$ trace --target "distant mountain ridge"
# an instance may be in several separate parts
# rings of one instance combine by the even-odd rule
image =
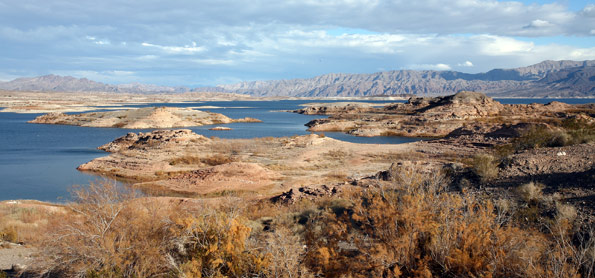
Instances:
[[[496,96],[551,97],[594,97],[595,80],[594,74],[595,60],[587,61],[545,61],[531,66],[512,69],[496,69],[483,73],[472,74],[453,71],[413,70],[400,70],[374,73],[370,74],[328,74],[306,79],[244,82],[235,84],[218,86],[228,91],[259,96],[269,96],[273,95],[286,96],[315,97],[392,95],[409,94],[434,96],[452,94],[462,90],[482,92]],[[580,73],[582,77],[571,82],[569,79],[556,78],[559,74],[568,75],[576,75]]]
[[[194,88],[161,86],[136,83],[116,85],[112,85],[81,78],[66,76],[49,75],[29,78],[20,78],[7,82],[0,82],[0,90],[24,91],[141,93],[226,92],[231,93],[248,94],[254,96],[323,97],[349,97],[391,95],[418,95],[425,96],[448,95],[461,91],[477,91],[498,97],[595,97],[595,60],[581,61],[545,61],[531,66],[509,69],[496,69],[483,73],[472,74],[454,71],[412,70],[402,70],[388,71],[369,74],[354,74],[332,73],[304,79],[277,80],[244,82],[233,84]]]
[[[69,76],[62,76],[50,74],[50,75],[28,78],[20,78],[7,82],[0,82],[0,89],[4,90],[23,91],[38,91],[61,92],[102,92],[125,93],[181,93],[191,91],[186,87],[173,87],[136,83],[116,85],[112,85],[94,81],[84,78],[77,78]]]

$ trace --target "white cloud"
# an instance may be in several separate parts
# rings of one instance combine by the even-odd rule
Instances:
[[[537,19],[535,20],[534,20],[528,25],[525,27],[532,28],[542,28],[549,27],[553,26],[553,24],[545,20]]]
[[[234,61],[233,60],[215,59],[192,59],[191,61],[198,64],[209,65],[233,65],[234,63]]]
[[[147,47],[151,47],[160,49],[167,53],[171,54],[175,54],[190,55],[205,51],[206,49],[205,47],[201,46],[197,46],[196,42],[192,42],[192,45],[176,46],[163,46],[144,42],[140,45]]]
[[[449,65],[441,63],[437,63],[439,64],[416,64],[410,65],[404,69],[428,70],[436,70],[440,71],[451,70],[451,68]]]
[[[523,66],[549,59],[595,59],[592,43],[595,32],[595,5],[590,4],[576,13],[561,4],[524,4],[518,1],[470,0],[437,1],[433,0],[402,1],[388,0],[337,0],[323,1],[307,0],[297,1],[253,0],[249,6],[243,1],[173,1],[162,3],[158,1],[121,3],[113,0],[100,1],[93,5],[84,5],[72,0],[43,1],[29,0],[11,3],[0,10],[0,72],[14,70],[32,75],[39,73],[77,72],[105,80],[119,80],[139,78],[171,84],[212,84],[217,80],[268,79],[308,77],[331,72],[368,72],[414,67],[421,69],[484,71],[494,68]],[[113,69],[134,74],[116,74]]]
[[[458,65],[456,66],[463,67],[472,67],[474,66],[472,62],[467,60],[468,61],[466,61],[463,63],[456,64]]]
[[[491,56],[513,55],[516,54],[520,55],[531,52],[535,47],[534,43],[521,41],[512,38],[506,37],[497,36],[489,35],[482,35],[474,37],[474,41],[478,42],[480,47],[480,53]]]

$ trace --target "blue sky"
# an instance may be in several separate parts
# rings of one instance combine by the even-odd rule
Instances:
[[[68,75],[116,84],[136,82],[164,85],[204,86],[258,80],[304,78],[332,72],[367,73],[389,70],[414,69],[454,70],[473,73],[498,68],[510,68],[530,65],[545,60],[580,60],[595,59],[595,1],[581,1],[409,0],[262,0],[244,1],[222,0],[119,1],[57,0],[0,0],[0,80],[7,81],[18,77],[51,74]]]

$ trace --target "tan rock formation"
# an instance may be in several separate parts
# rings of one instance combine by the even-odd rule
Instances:
[[[327,118],[314,120],[306,124],[310,131],[322,132],[327,131],[340,131],[359,136],[385,136],[390,135],[412,137],[443,137],[464,126],[470,124],[482,126],[484,130],[500,124],[515,124],[523,122],[544,122],[566,116],[570,117],[582,113],[591,114],[595,109],[595,105],[571,105],[558,102],[554,102],[547,104],[527,104],[504,105],[481,93],[464,91],[454,95],[442,97],[428,98],[412,98],[406,103],[393,104],[378,108],[371,106],[351,106],[349,110],[332,107],[328,109],[319,106],[309,107],[295,111],[299,113],[310,113],[331,115]]]

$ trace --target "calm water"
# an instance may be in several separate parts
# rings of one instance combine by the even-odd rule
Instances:
[[[41,114],[28,114],[0,113],[0,200],[19,199],[34,199],[46,201],[59,201],[68,196],[68,190],[74,184],[87,184],[99,177],[78,172],[75,168],[79,165],[107,154],[95,148],[129,132],[149,131],[109,128],[94,128],[70,126],[29,124],[25,122]],[[237,123],[226,125],[232,128],[232,131],[209,131],[210,126],[191,128],[194,132],[207,136],[216,136],[224,138],[248,138],[272,136],[276,137],[308,134],[304,123],[322,116],[302,115],[278,111],[298,109],[300,104],[311,102],[333,102],[331,101],[301,101],[273,101],[255,102],[247,101],[170,104],[151,104],[155,106],[168,106],[185,107],[208,106],[227,107],[218,109],[202,109],[223,114],[233,118],[253,117],[260,119],[264,123]],[[395,144],[414,141],[418,139],[392,137],[376,137],[372,138],[356,137],[340,133],[332,133],[324,132],[327,136],[346,141],[361,143]],[[535,102],[546,103],[552,100],[502,99],[502,103],[528,103]],[[560,99],[559,101],[570,103],[582,103],[595,102],[593,99]],[[381,104],[388,101],[376,101]]]

